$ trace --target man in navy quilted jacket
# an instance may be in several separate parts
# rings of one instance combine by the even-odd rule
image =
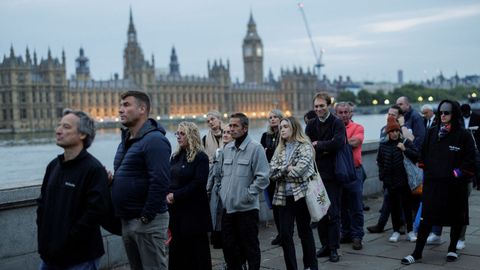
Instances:
[[[169,215],[167,210],[166,197],[170,182],[170,167],[169,160],[171,153],[171,146],[165,136],[165,131],[155,120],[148,118],[150,107],[150,100],[147,94],[137,91],[129,91],[122,94],[119,112],[121,123],[127,128],[122,131],[122,139],[117,151],[114,162],[115,173],[112,185],[112,200],[116,216],[122,218],[122,237],[130,265],[132,269],[167,269],[168,263],[168,258],[166,245],[169,220]]]

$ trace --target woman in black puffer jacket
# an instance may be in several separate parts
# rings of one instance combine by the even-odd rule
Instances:
[[[389,240],[391,242],[398,242],[400,234],[399,230],[402,225],[401,219],[402,211],[405,218],[408,233],[407,240],[415,243],[416,237],[413,231],[413,223],[411,197],[411,191],[408,182],[408,177],[403,162],[405,156],[415,163],[420,155],[411,140],[403,139],[400,132],[400,126],[394,117],[389,117],[386,128],[388,140],[380,143],[377,158],[377,162],[379,169],[379,179],[383,182],[384,188],[386,188],[390,196],[390,205],[392,219],[393,233]]]

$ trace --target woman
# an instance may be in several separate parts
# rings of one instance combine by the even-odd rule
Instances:
[[[389,239],[390,242],[398,242],[400,235],[400,228],[403,224],[402,219],[402,211],[405,218],[408,233],[406,238],[411,242],[416,242],[416,236],[413,230],[413,224],[411,195],[411,191],[408,182],[408,177],[402,160],[406,157],[416,164],[419,154],[414,145],[410,140],[404,139],[401,133],[401,127],[395,118],[390,116],[387,120],[387,124],[385,131],[388,139],[380,143],[377,158],[377,162],[379,170],[379,178],[382,182],[389,195],[389,205],[391,212],[393,229],[393,233]]]
[[[178,147],[171,159],[171,183],[166,199],[169,205],[170,221],[169,227],[172,234],[172,239],[170,244],[169,259],[169,269],[212,269],[210,251],[208,237],[208,232],[212,230],[212,225],[207,194],[205,188],[207,181],[209,166],[209,160],[201,145],[200,134],[198,128],[194,123],[188,122],[181,122],[175,134],[178,142]]]
[[[462,118],[458,103],[450,100],[444,100],[438,105],[437,116],[440,120],[440,124],[428,130],[422,149],[421,161],[424,165],[424,179],[422,199],[423,203],[422,216],[419,227],[417,241],[414,252],[402,259],[401,263],[407,265],[414,263],[422,258],[423,249],[433,225],[444,226],[451,226],[450,239],[446,261],[451,262],[456,261],[458,257],[456,246],[463,226],[469,224],[468,203],[468,185],[470,180],[474,175],[475,148],[473,138],[462,126],[461,122]]]
[[[218,192],[219,192],[221,184],[221,179],[223,156],[223,148],[218,148],[214,157],[213,165],[210,169],[207,185],[207,193],[210,197],[210,209],[212,216],[213,230],[211,234],[211,241],[214,248],[218,249],[222,248],[221,227],[221,218],[223,213],[223,209]],[[225,126],[223,129],[222,141],[224,146],[234,140],[231,136],[229,126]]]
[[[306,204],[305,197],[310,177],[315,173],[313,162],[314,158],[313,149],[309,140],[304,133],[300,124],[294,117],[288,117],[281,120],[280,125],[280,140],[271,162],[271,172],[270,179],[276,182],[276,186],[272,204],[277,206],[279,215],[281,243],[283,250],[287,270],[293,269],[297,269],[295,250],[295,245],[293,239],[294,222],[296,219],[297,231],[302,243],[304,269],[317,269],[318,267],[315,251],[315,244],[313,235],[310,225],[310,215]]]
[[[267,131],[262,134],[261,141],[262,146],[264,147],[268,162],[270,163],[271,160],[279,141],[279,127],[280,121],[283,117],[283,112],[277,109],[273,109],[269,114],[268,121],[268,126]],[[269,185],[264,192],[267,203],[272,210],[275,224],[278,232],[279,230],[278,210],[276,206],[272,205],[272,201],[275,190],[275,182],[271,181]],[[280,245],[281,241],[280,234],[276,234],[278,235],[272,240],[271,245]]]

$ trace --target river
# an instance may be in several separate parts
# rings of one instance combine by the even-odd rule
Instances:
[[[21,138],[5,135],[0,138],[0,188],[5,188],[35,183],[40,183],[45,171],[46,165],[56,156],[62,153],[62,149],[55,145],[53,132],[44,134],[25,134]],[[120,141],[120,133],[118,129],[104,129],[97,131],[97,135],[89,151],[103,163],[109,171],[113,169],[113,159],[118,145]],[[353,120],[365,127],[365,141],[372,141],[378,139],[380,129],[385,123],[385,115],[362,115],[354,116]],[[266,130],[267,122],[262,120],[251,121],[249,132],[253,139],[259,141],[263,132]],[[172,151],[177,147],[176,139],[173,134],[177,126],[171,123],[165,125],[167,132],[167,137],[172,145]],[[199,126],[202,136],[206,133],[207,128],[205,123],[201,123]]]

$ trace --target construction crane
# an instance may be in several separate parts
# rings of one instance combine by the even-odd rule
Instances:
[[[314,66],[317,76],[317,80],[320,81],[322,80],[321,75],[321,69],[324,65],[322,62],[322,58],[324,51],[325,50],[321,48],[318,53],[313,39],[311,33],[304,9],[304,7],[303,3],[299,2],[298,7],[301,13],[310,42],[315,59],[316,62]]]

